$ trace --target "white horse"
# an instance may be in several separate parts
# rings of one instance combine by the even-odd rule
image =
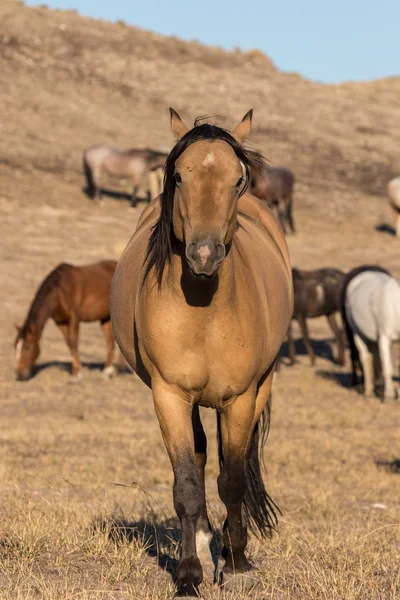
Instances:
[[[359,353],[359,357],[364,373],[364,394],[371,397],[374,392],[374,354],[379,357],[382,368],[384,383],[384,400],[393,400],[397,397],[393,382],[393,367],[391,353],[391,346],[394,341],[400,340],[400,283],[388,273],[376,267],[366,267],[356,269],[349,273],[346,279],[343,292],[344,316],[349,337],[353,336],[355,346]],[[350,345],[354,342],[350,338]],[[352,355],[354,372],[354,359]]]
[[[397,177],[391,180],[390,180],[387,186],[387,191],[390,205],[393,211],[395,220],[395,225],[396,235],[400,238],[400,177]]]

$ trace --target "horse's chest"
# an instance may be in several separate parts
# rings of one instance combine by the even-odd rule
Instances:
[[[201,404],[216,406],[220,402],[242,393],[247,389],[256,376],[259,369],[262,350],[256,336],[244,332],[242,328],[223,323],[216,325],[214,322],[213,326],[181,327],[172,328],[168,326],[146,336],[143,340],[146,353],[165,381],[178,387],[186,393],[195,395]]]

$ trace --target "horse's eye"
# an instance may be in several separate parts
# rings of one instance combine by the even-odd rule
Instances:
[[[237,183],[236,182],[236,187],[238,188],[242,185],[244,181],[243,177],[240,177]]]
[[[181,176],[179,172],[175,172],[174,176],[176,184],[178,184],[179,185],[182,181]]]

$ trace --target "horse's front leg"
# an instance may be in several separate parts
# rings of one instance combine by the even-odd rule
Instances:
[[[155,408],[163,437],[171,462],[174,473],[173,497],[175,509],[181,523],[181,534],[182,538],[181,553],[177,576],[177,597],[198,597],[198,589],[203,577],[202,567],[196,551],[196,532],[199,519],[205,514],[205,500],[204,485],[201,479],[196,458],[192,419],[192,405],[188,398],[182,393],[163,382],[153,380],[152,385]]]
[[[73,315],[68,323],[59,323],[57,324],[60,330],[64,337],[71,354],[72,363],[71,374],[71,381],[78,381],[81,377],[81,365],[78,352],[79,324],[78,318],[74,315]]]
[[[225,562],[223,570],[223,575],[238,573],[247,571],[252,568],[245,555],[245,549],[247,545],[247,530],[242,511],[242,507],[246,490],[245,467],[246,456],[249,448],[255,424],[256,398],[255,390],[238,397],[225,411],[220,414],[219,421],[223,458],[223,465],[218,480],[218,489],[221,500],[226,505],[227,517],[224,525],[223,540],[224,544],[223,555]]]
[[[220,431],[223,454],[223,465],[218,481],[219,494],[227,509],[227,518],[225,522],[223,538],[225,563],[222,574],[222,583],[229,586],[231,581],[235,590],[235,574],[245,573],[252,568],[245,555],[245,550],[247,543],[247,531],[243,516],[242,506],[245,499],[248,516],[263,537],[268,536],[278,521],[275,510],[279,510],[266,492],[262,478],[259,452],[255,435],[255,428],[270,398],[274,369],[273,365],[267,376],[259,385],[257,390],[251,390],[236,399],[220,416]],[[251,577],[244,575],[237,580],[241,589],[253,586],[254,582]]]
[[[101,326],[106,343],[107,351],[106,361],[104,366],[103,373],[105,377],[109,378],[115,375],[116,370],[113,364],[114,349],[115,343],[110,319],[105,321],[101,321]]]

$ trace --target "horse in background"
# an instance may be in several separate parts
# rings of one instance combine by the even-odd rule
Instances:
[[[87,186],[87,192],[90,198],[100,201],[102,195],[101,184],[101,176],[103,172],[115,177],[124,178],[129,179],[132,185],[131,206],[136,207],[138,190],[145,180],[149,173],[164,166],[168,154],[163,151],[148,149],[137,149],[133,148],[125,150],[119,150],[103,144],[97,144],[83,151],[83,168]],[[149,191],[147,199],[148,202],[152,199]]]
[[[148,203],[162,193],[163,185],[163,169],[161,167],[149,172],[147,176],[142,183],[137,192],[136,198],[136,202],[143,201]]]
[[[400,339],[400,283],[385,269],[379,266],[365,265],[354,269],[347,274],[343,286],[341,298],[341,309],[351,351],[353,385],[358,384],[357,369],[360,368],[364,377],[364,396],[369,397],[374,396],[374,373],[376,383],[378,375],[382,372],[384,385],[383,400],[388,401],[396,399],[397,393],[393,384],[393,367],[391,353],[392,343]]]
[[[292,171],[285,167],[278,166],[274,167],[265,166],[260,173],[252,173],[250,192],[261,200],[265,201],[279,220],[286,234],[286,224],[294,234],[295,230],[293,215],[293,192],[295,181],[295,177]]]
[[[287,331],[293,308],[291,268],[285,237],[273,214],[256,198],[245,193],[251,169],[257,170],[263,165],[261,155],[243,148],[242,143],[250,131],[251,110],[231,134],[218,126],[202,123],[189,130],[174,110],[170,109],[172,130],[178,140],[166,162],[164,192],[143,211],[134,234],[119,261],[112,284],[111,313],[113,328],[119,347],[130,365],[152,390],[155,409],[174,472],[174,505],[181,524],[181,554],[177,576],[177,596],[197,597],[205,566],[215,577],[215,567],[210,552],[211,528],[207,513],[204,476],[207,440],[200,418],[199,405],[216,409],[219,441],[220,471],[218,482],[219,495],[227,510],[223,536],[225,563],[220,577],[227,588],[235,577],[243,582],[252,581],[246,574],[252,568],[245,555],[248,524],[263,537],[270,535],[277,522],[277,508],[265,489],[261,472],[262,443],[269,428],[271,387],[277,354]]]
[[[81,372],[81,366],[78,354],[79,322],[100,321],[107,348],[107,357],[103,373],[107,376],[112,376],[114,372],[113,360],[114,348],[114,336],[111,328],[109,298],[112,278],[114,274],[117,262],[112,260],[105,260],[97,263],[85,266],[78,266],[62,263],[49,273],[37,290],[24,323],[22,327],[17,327],[18,332],[15,343],[16,353],[16,379],[22,381],[26,381],[32,376],[33,368],[40,352],[40,340],[45,325],[49,318],[53,319],[63,336],[71,353],[72,359],[72,380],[78,379]]]
[[[396,236],[400,237],[400,177],[393,178],[395,179],[390,180],[387,186],[387,191],[390,205],[392,209],[394,215]]]
[[[315,363],[315,357],[310,340],[307,323],[307,319],[326,316],[329,324],[336,339],[338,351],[336,362],[340,365],[344,364],[346,343],[344,330],[337,325],[335,314],[341,310],[340,301],[340,295],[345,276],[342,271],[332,268],[324,268],[316,270],[306,271],[292,268],[294,291],[294,308],[293,317],[300,325],[304,343],[312,365]],[[292,322],[288,331],[289,360],[292,365],[295,361],[295,346],[292,331]]]

